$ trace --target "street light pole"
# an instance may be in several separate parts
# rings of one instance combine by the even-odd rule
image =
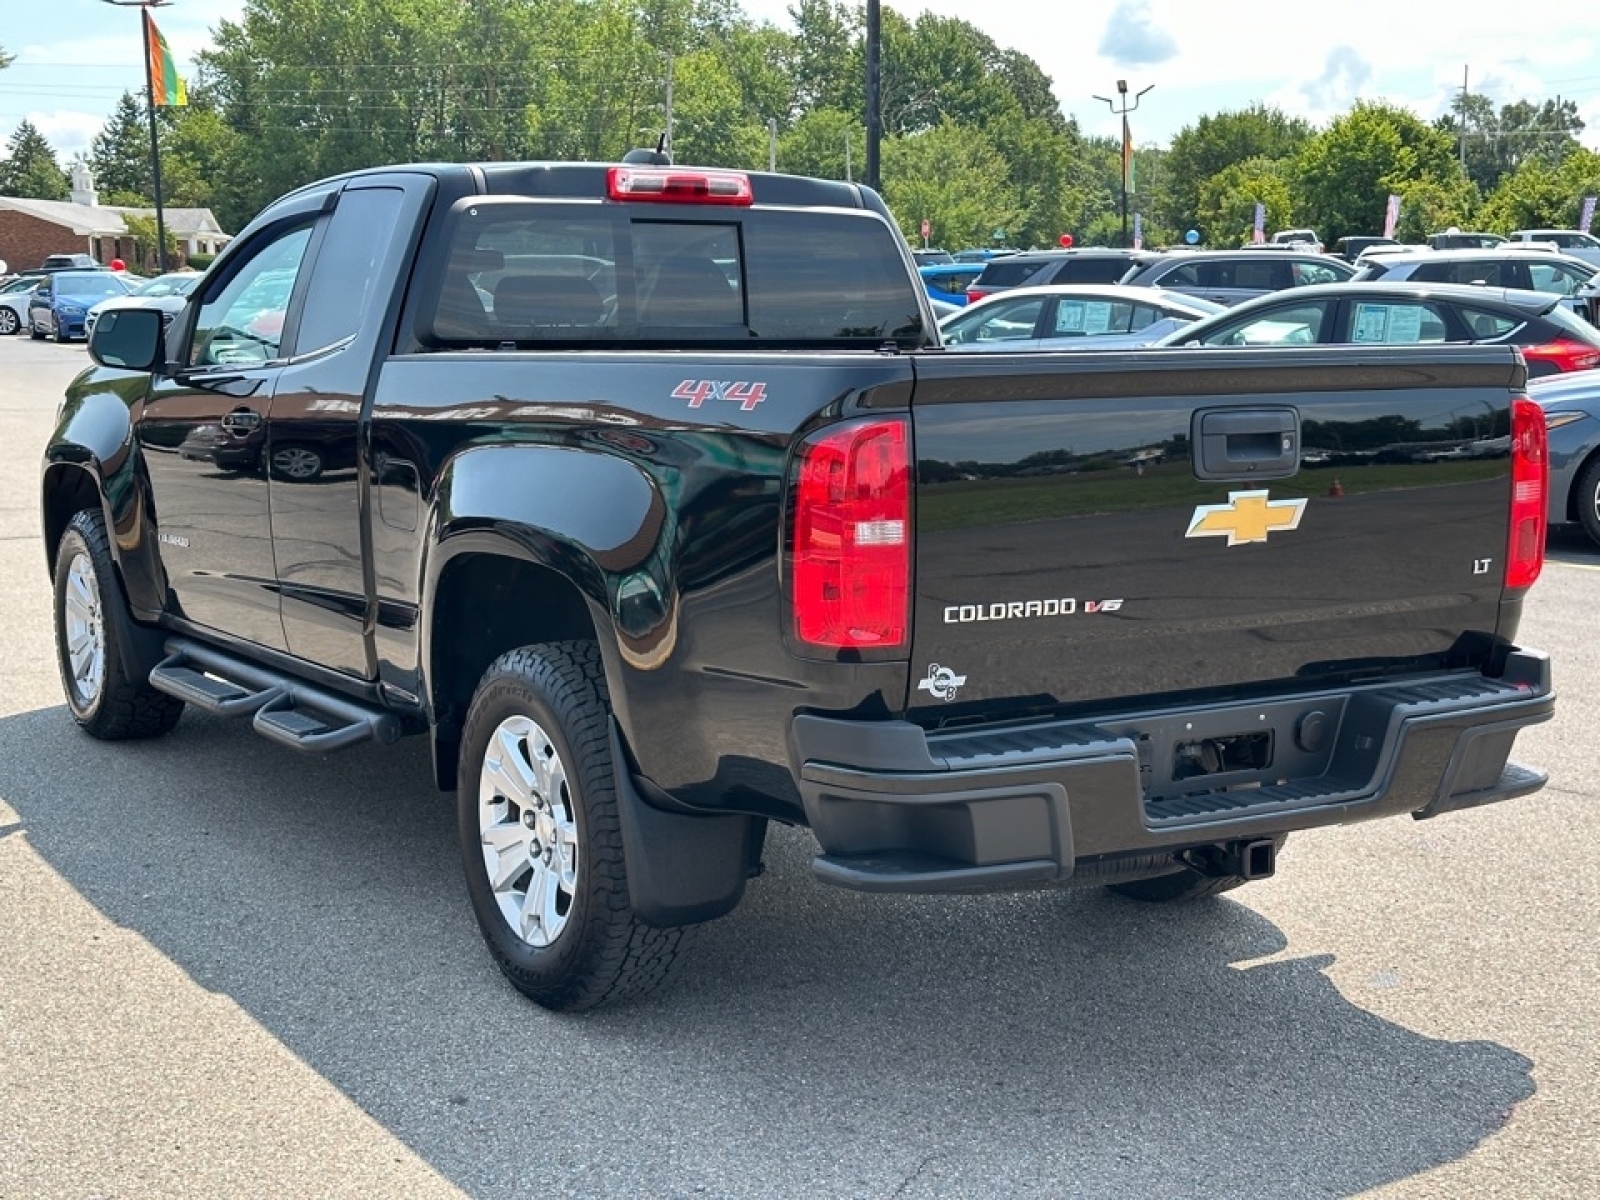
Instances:
[[[866,136],[864,182],[867,187],[880,191],[880,145],[882,133],[882,124],[880,100],[881,77],[880,72],[881,32],[879,0],[866,0],[865,56],[866,62]]]
[[[1122,168],[1121,173],[1121,209],[1122,243],[1125,247],[1131,244],[1129,238],[1129,178],[1131,162],[1131,143],[1127,113],[1137,110],[1141,98],[1153,89],[1154,85],[1148,85],[1134,95],[1130,104],[1128,97],[1128,85],[1126,80],[1116,80],[1117,102],[1099,95],[1092,97],[1106,103],[1113,113],[1121,117],[1122,144],[1121,151]]]
[[[158,271],[164,274],[168,268],[166,247],[158,132],[151,66],[151,42],[148,9],[167,6],[171,0],[103,0],[103,2],[121,7],[137,7],[143,10],[141,18],[149,127],[151,145],[153,194],[156,227]]]

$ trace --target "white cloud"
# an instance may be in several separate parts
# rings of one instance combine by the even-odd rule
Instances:
[[[79,152],[86,153],[103,126],[104,118],[96,114],[67,110],[31,111],[27,118],[49,142],[59,162],[64,165]]]
[[[1108,18],[1098,46],[1098,54],[1120,65],[1148,66],[1165,62],[1177,56],[1178,44],[1172,36],[1156,22],[1148,0],[1121,0]]]

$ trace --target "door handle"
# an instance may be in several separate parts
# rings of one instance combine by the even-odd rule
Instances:
[[[1297,409],[1286,407],[1199,410],[1194,414],[1191,430],[1195,475],[1202,480],[1264,480],[1290,477],[1298,472],[1301,441],[1300,417]]]

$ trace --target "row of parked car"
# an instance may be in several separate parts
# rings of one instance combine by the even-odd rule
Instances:
[[[19,274],[0,284],[0,336],[10,336],[26,331],[34,339],[49,338],[58,342],[89,336],[96,315],[107,303],[130,301],[139,305],[160,308],[172,315],[182,306],[182,299],[201,276],[195,271],[173,272],[147,279],[95,266],[47,267]]]
[[[964,307],[943,303],[942,340],[952,351],[1077,350],[1183,347],[1282,348],[1339,344],[1374,345],[1499,343],[1518,346],[1528,366],[1531,393],[1546,411],[1550,433],[1551,523],[1579,525],[1600,544],[1600,370],[1600,292],[1595,265],[1562,253],[1497,245],[1451,250],[1405,247],[1349,262],[1303,249],[1247,250],[1156,254],[1124,250],[1085,249],[1017,254],[993,260],[970,282]],[[1460,458],[1501,451],[1494,438],[1451,449]],[[924,269],[948,280],[952,265]]]

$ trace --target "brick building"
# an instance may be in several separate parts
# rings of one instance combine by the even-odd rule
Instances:
[[[131,215],[154,219],[154,208],[101,206],[87,170],[75,167],[70,201],[35,200],[0,196],[0,258],[11,272],[36,267],[50,254],[89,253],[105,264],[118,257],[132,264],[137,261],[136,246],[123,217]],[[192,254],[216,254],[232,237],[224,232],[209,209],[163,208],[166,229],[178,241],[178,266]]]

